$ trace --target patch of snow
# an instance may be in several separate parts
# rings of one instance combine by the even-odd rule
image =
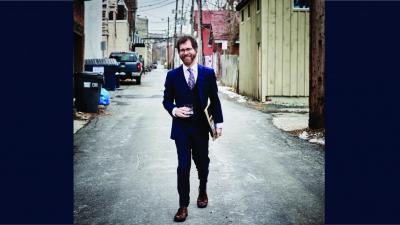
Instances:
[[[240,95],[234,92],[233,93],[233,88],[232,88],[225,86],[219,86],[219,91],[223,93],[228,95],[229,99],[230,98],[236,99],[238,102],[242,103],[247,101],[248,99],[247,97]]]
[[[308,139],[308,133],[305,131],[303,131],[299,136],[299,138],[306,140]]]
[[[310,139],[309,141],[312,143],[316,143],[320,144],[325,145],[325,140],[322,138],[317,138],[315,139]]]
[[[276,127],[285,131],[290,131],[302,129],[307,128],[308,124],[308,115],[291,113],[272,113],[273,117],[272,122]]]
[[[218,86],[218,90],[221,92],[226,93],[234,91],[232,90],[234,89],[226,86]]]
[[[229,93],[227,93],[230,98],[235,98],[239,97],[237,94],[228,92]]]
[[[244,98],[238,98],[237,101],[242,103],[247,101],[246,100],[245,98]]]

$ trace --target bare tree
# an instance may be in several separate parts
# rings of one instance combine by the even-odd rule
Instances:
[[[311,25],[310,34],[310,82],[309,105],[309,129],[317,129],[324,128],[325,122],[324,120],[325,98],[324,92],[325,88],[325,19],[325,5],[324,0],[311,0],[310,17],[310,21]]]
[[[228,42],[229,50],[230,52],[231,46],[232,46],[236,43],[234,42],[239,39],[239,20],[238,16],[236,12],[235,6],[237,5],[238,1],[236,0],[228,0],[225,2],[224,9],[230,11],[228,22],[229,24],[228,31],[229,29],[229,38]]]

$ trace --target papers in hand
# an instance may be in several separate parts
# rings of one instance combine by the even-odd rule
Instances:
[[[217,140],[216,129],[215,125],[212,115],[210,107],[209,109],[210,103],[208,103],[208,104],[204,111],[206,116],[206,117],[209,127],[210,136],[211,136],[213,141],[215,141],[216,138]]]

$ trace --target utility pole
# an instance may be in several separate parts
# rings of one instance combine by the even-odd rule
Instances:
[[[200,38],[198,45],[198,63],[202,65],[203,65],[203,43],[202,27],[202,0],[197,0],[198,6],[198,19],[199,17],[198,26],[198,34]]]
[[[324,128],[324,108],[325,98],[324,94],[325,84],[325,29],[324,25],[325,21],[325,5],[324,0],[311,0],[310,19],[310,78],[309,107],[309,129],[317,129]]]
[[[192,0],[191,11],[190,17],[191,29],[191,36],[195,35],[194,34],[194,23],[195,25],[194,20],[194,14],[193,16],[194,12],[194,0]]]
[[[133,11],[132,18],[133,16],[133,24],[132,35],[132,39],[133,39],[136,32],[136,25],[137,9],[138,3],[137,5],[137,0],[132,1],[134,2]],[[133,46],[132,50],[135,51],[135,46]]]
[[[183,13],[184,4],[184,0],[182,0],[181,14],[180,27],[180,36],[182,36],[182,32],[183,18],[184,18]]]
[[[175,18],[174,33],[174,38],[173,55],[172,68],[175,68],[174,62],[175,60],[175,49],[177,36],[176,31],[177,26],[177,22],[178,6],[178,0],[176,0]]]
[[[170,56],[169,51],[169,38],[170,40],[169,35],[169,18],[168,16],[168,21],[167,36],[167,69],[170,69],[169,58],[169,54]]]

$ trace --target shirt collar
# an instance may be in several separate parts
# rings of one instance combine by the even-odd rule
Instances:
[[[196,63],[194,63],[191,68],[194,74],[197,74],[198,66],[198,64]],[[186,71],[187,71],[189,67],[188,68],[185,64],[181,64],[183,65],[183,70]]]

